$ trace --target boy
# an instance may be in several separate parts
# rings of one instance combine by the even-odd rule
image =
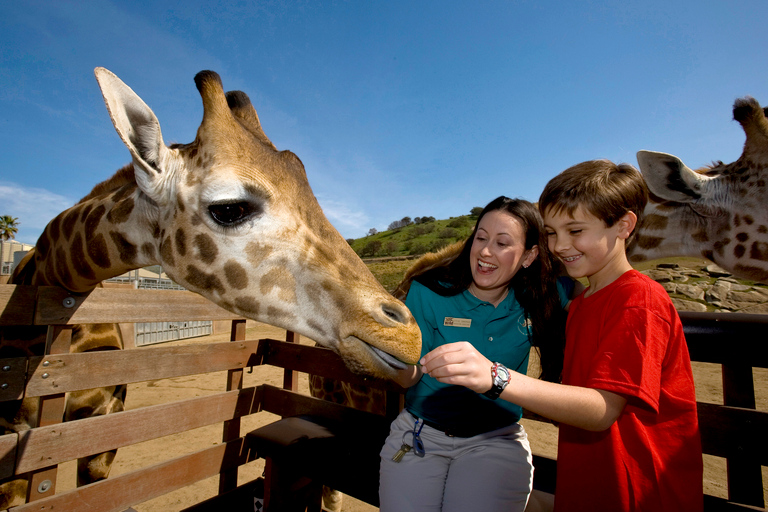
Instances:
[[[500,397],[560,423],[555,511],[700,511],[703,507],[701,446],[690,360],[679,317],[662,287],[630,267],[625,250],[647,202],[647,189],[640,173],[630,165],[601,160],[585,162],[568,169],[548,182],[539,200],[547,234],[549,251],[562,262],[571,278],[586,278],[590,286],[571,303],[566,329],[566,344],[562,385],[512,374]],[[425,371],[442,382],[462,384],[483,393],[496,383],[487,375],[490,362],[478,357],[463,343],[434,350],[421,360]]]

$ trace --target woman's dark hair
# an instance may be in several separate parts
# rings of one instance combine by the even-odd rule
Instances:
[[[560,302],[553,265],[553,259],[547,248],[547,238],[539,211],[533,204],[525,200],[500,196],[489,203],[480,214],[471,236],[466,240],[460,253],[446,265],[429,270],[414,279],[438,294],[444,296],[452,296],[464,292],[473,281],[470,260],[470,253],[480,222],[488,212],[501,211],[513,216],[521,223],[525,236],[525,249],[529,250],[538,245],[539,255],[528,268],[520,268],[508,285],[523,308],[525,317],[531,324],[531,343],[539,352],[542,373],[540,378],[558,383],[562,372],[565,335],[565,313]]]

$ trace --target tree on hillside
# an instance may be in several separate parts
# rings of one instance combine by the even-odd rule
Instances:
[[[5,241],[11,239],[15,239],[15,236],[18,232],[18,227],[19,223],[17,218],[7,215],[2,215],[0,218],[0,238]]]
[[[371,228],[368,232],[368,235],[366,236],[372,236],[377,234],[378,232],[375,228]]]
[[[382,242],[379,240],[372,240],[365,244],[360,251],[360,257],[372,257],[376,255],[380,250],[382,246]]]
[[[483,210],[483,207],[473,207],[470,211],[470,215],[474,217],[479,217]]]

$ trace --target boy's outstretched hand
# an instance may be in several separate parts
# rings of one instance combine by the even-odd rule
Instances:
[[[456,385],[462,385],[478,393],[483,393],[491,389],[493,383],[491,373],[492,362],[485,357],[469,342],[462,341],[440,346],[426,354],[420,361],[423,371],[440,382]]]

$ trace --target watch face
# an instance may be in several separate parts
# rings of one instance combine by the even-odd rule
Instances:
[[[510,375],[508,370],[506,367],[499,365],[497,368],[497,374],[501,381],[506,382],[509,380]]]

